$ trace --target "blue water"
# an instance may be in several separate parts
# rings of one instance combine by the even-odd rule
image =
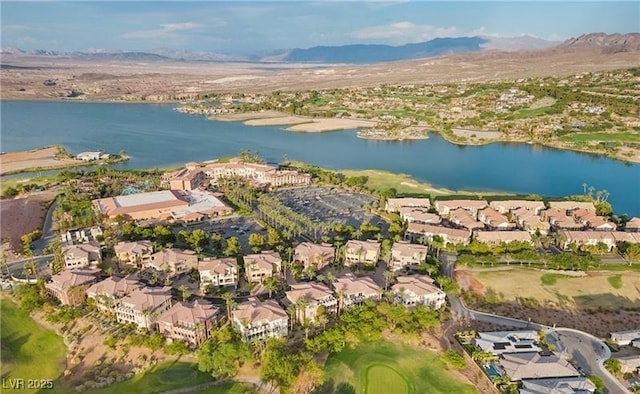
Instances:
[[[485,146],[457,146],[434,134],[427,140],[396,142],[357,139],[355,131],[320,133],[291,133],[280,127],[249,127],[241,123],[209,121],[202,117],[187,115],[174,111],[172,105],[126,104],[99,104],[75,102],[6,102],[0,102],[1,151],[25,150],[52,144],[61,144],[72,153],[100,150],[116,153],[123,149],[132,159],[117,166],[121,168],[160,168],[236,154],[243,149],[257,150],[267,161],[280,162],[285,158],[301,160],[331,169],[380,169],[411,175],[417,179],[454,190],[487,191],[501,191],[519,193],[535,193],[548,196],[561,196],[583,193],[583,182],[611,192],[609,200],[618,214],[640,215],[640,165],[629,164],[599,156],[559,150],[524,144],[493,144]]]
[[[487,366],[486,364],[484,368],[491,379],[496,378],[501,376],[498,372],[496,368],[493,364],[488,364]]]

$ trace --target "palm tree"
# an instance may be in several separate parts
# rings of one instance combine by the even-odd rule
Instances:
[[[300,297],[296,302],[296,306],[297,310],[301,313],[301,319],[303,326],[306,322],[306,308],[308,305],[308,303],[304,297]]]
[[[388,290],[388,286],[390,282],[395,276],[395,275],[392,271],[386,270],[383,273],[383,275],[385,279],[385,291]]]
[[[191,295],[191,293],[189,289],[188,289],[186,285],[182,284],[183,285],[180,285],[178,289],[181,293],[183,301],[185,301],[186,302]]]
[[[224,299],[227,310],[227,316],[230,322],[231,318],[231,313],[233,309],[237,304],[235,300],[234,299],[232,294],[228,292],[224,292],[221,297]]]
[[[297,318],[297,308],[295,304],[291,304],[287,307],[286,311],[288,314],[290,318],[289,317],[290,325],[290,331],[292,331],[294,327],[296,318]]]
[[[273,291],[277,289],[279,285],[278,281],[275,277],[271,276],[271,277],[266,278],[263,283],[264,288],[268,291],[270,299],[272,296]]]

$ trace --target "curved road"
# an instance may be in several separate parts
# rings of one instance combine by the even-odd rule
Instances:
[[[585,374],[598,376],[603,379],[606,392],[612,394],[623,394],[630,393],[619,380],[614,377],[603,365],[604,361],[611,357],[611,352],[604,342],[591,334],[570,328],[552,327],[528,321],[478,311],[467,308],[458,296],[447,294],[451,306],[452,318],[461,320],[468,319],[525,329],[544,330],[547,335],[548,341],[555,344],[557,351],[570,356]],[[449,253],[443,254],[439,257],[443,263],[444,273],[453,279],[456,256]]]

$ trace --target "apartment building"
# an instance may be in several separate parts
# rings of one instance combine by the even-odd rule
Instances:
[[[296,314],[297,320],[302,324],[308,322],[315,323],[320,306],[324,307],[326,313],[332,314],[336,313],[338,302],[333,293],[326,285],[318,282],[311,282],[307,283],[302,283],[291,285],[291,290],[286,292],[286,300],[289,305],[297,305]],[[303,299],[302,306],[300,304]]]
[[[434,281],[431,277],[424,275],[416,275],[414,276],[400,276],[396,278],[397,283],[391,287],[391,291],[396,296],[396,300],[407,306],[424,305],[434,309],[439,309],[446,304],[446,293],[434,285]]]
[[[63,271],[60,273],[52,276],[49,282],[45,283],[45,290],[50,296],[59,300],[62,305],[76,306],[82,303],[86,297],[86,289],[98,280],[97,279],[100,269],[72,269],[74,270]]]
[[[340,276],[333,284],[333,287],[338,297],[339,304],[341,308],[347,308],[352,305],[356,305],[361,304],[367,300],[379,301],[381,298],[382,288],[375,283],[371,277],[357,277],[350,273]]]
[[[157,288],[145,287],[134,291],[121,299],[119,304],[115,308],[115,312],[117,321],[123,323],[131,323],[141,328],[145,328],[150,330],[154,329],[158,317],[172,306],[171,287],[161,287]]]
[[[274,300],[268,300],[261,302],[255,298],[251,298],[246,302],[240,303],[232,313],[231,320],[233,325],[241,335],[243,339],[248,342],[265,339],[270,337],[279,338],[286,336],[288,333],[289,318],[285,310]]]
[[[101,248],[99,243],[95,241],[90,241],[86,243],[61,247],[64,261],[64,269],[71,269],[82,268],[90,266],[95,266],[102,262],[101,252]]]
[[[204,291],[208,286],[219,287],[236,287],[238,282],[238,264],[236,258],[227,257],[218,259],[210,258],[206,258],[198,262],[198,269],[200,276],[200,289]]]
[[[170,278],[190,271],[198,268],[198,256],[195,251],[189,250],[184,250],[173,248],[167,248],[153,254],[149,260],[143,263],[143,268],[152,268],[159,272],[165,273]]]
[[[357,240],[350,240],[345,244],[344,255],[344,266],[350,266],[354,264],[369,264],[376,265],[380,257],[380,248],[381,246],[379,242],[372,240],[363,241]]]
[[[245,268],[246,280],[251,283],[261,283],[268,277],[275,276],[279,276],[282,268],[282,260],[278,252],[272,251],[265,251],[255,254],[250,254],[243,257]]]
[[[307,242],[304,242],[295,247],[293,261],[293,263],[302,265],[306,269],[312,266],[318,270],[332,263],[335,259],[335,247],[330,244],[319,244]]]
[[[212,329],[218,325],[220,312],[218,308],[207,301],[201,300],[197,300],[191,303],[178,302],[169,309],[160,315],[157,320],[158,331],[169,340],[174,341],[181,341],[186,343],[195,348],[201,345],[210,335]]]
[[[389,263],[389,268],[393,271],[398,271],[409,266],[417,266],[425,262],[428,250],[427,246],[409,243],[400,241],[393,244],[391,251],[391,259]]]
[[[87,297],[95,300],[97,308],[104,312],[112,312],[122,298],[134,291],[142,289],[145,286],[139,282],[137,278],[130,276],[124,277],[113,276],[92,285],[86,290]]]
[[[146,240],[140,240],[142,241],[124,242],[119,242],[114,247],[115,254],[119,265],[124,266],[140,267],[149,261],[153,254],[153,242]]]

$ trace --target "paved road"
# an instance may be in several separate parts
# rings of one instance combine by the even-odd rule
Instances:
[[[23,276],[24,264],[33,260],[36,264],[38,276],[50,275],[50,270],[49,263],[53,258],[53,253],[48,255],[35,256],[32,258],[28,258],[12,262],[7,264],[7,265],[12,276],[21,279],[25,279],[25,274]],[[2,272],[6,274],[6,268],[2,266]]]
[[[51,205],[48,210],[46,215],[42,230],[42,237],[34,242],[33,241],[34,253],[37,254],[41,254],[43,249],[52,243],[58,235],[53,231],[53,213],[58,205],[57,198]]]

